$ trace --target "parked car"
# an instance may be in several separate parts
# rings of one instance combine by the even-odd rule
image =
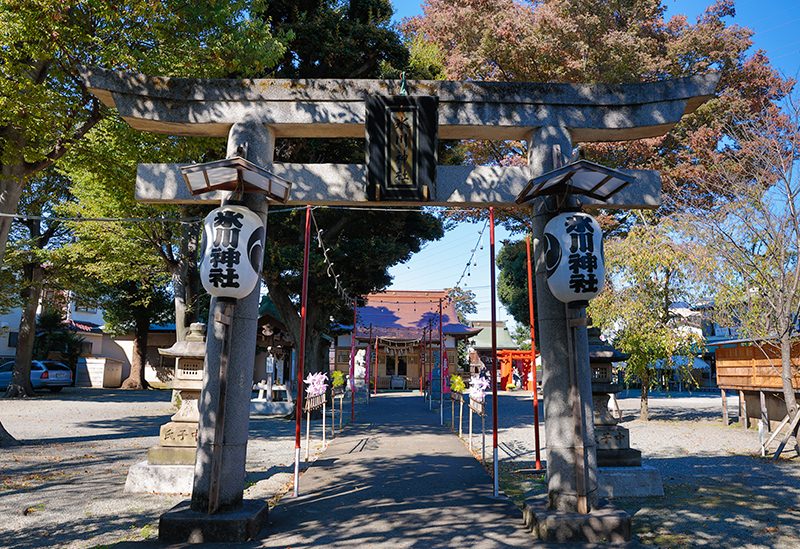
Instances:
[[[54,393],[60,391],[63,387],[72,385],[72,372],[69,367],[60,362],[49,360],[33,360],[31,366],[31,383],[34,389],[47,389]],[[15,361],[8,361],[0,366],[0,390],[6,390],[11,382]]]

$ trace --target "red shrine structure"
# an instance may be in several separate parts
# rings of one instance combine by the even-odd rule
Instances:
[[[366,357],[366,349],[370,348],[370,362],[369,366],[370,384],[376,386],[378,390],[423,388],[431,369],[431,365],[437,363],[440,350],[439,303],[442,302],[442,316],[441,331],[450,372],[456,372],[458,362],[457,347],[459,342],[480,333],[481,328],[473,328],[460,322],[454,306],[445,290],[423,291],[408,291],[394,290],[367,295],[365,306],[357,308],[355,332],[355,352],[364,351],[361,356]],[[333,364],[334,368],[347,374],[349,370],[352,338],[354,333],[352,326],[341,326],[348,331],[337,336]]]

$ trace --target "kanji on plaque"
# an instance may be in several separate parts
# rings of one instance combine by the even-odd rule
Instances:
[[[589,215],[581,212],[562,213],[550,220],[545,227],[547,280],[548,286],[555,297],[561,301],[568,303],[585,302],[597,296],[603,288],[605,275],[602,242],[602,231],[596,220]]]
[[[238,299],[245,297],[251,293],[258,283],[263,259],[265,228],[259,216],[244,206],[228,204],[211,211],[204,220],[203,251],[200,267],[201,282],[208,293],[214,296]]]

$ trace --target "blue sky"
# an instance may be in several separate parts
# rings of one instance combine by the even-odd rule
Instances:
[[[800,72],[800,0],[740,0],[736,2],[737,14],[733,21],[754,30],[754,47],[765,50],[775,67],[785,75],[797,78]],[[407,263],[395,267],[390,271],[395,279],[390,289],[438,289],[453,286],[459,278],[476,243],[483,223],[475,224],[463,224],[446,234],[442,240],[429,243]],[[464,278],[463,287],[473,290],[477,296],[478,314],[471,316],[475,319],[488,319],[490,315],[489,264],[488,229],[483,239],[484,248],[476,251],[474,264],[470,270],[470,276]],[[668,18],[683,12],[692,22],[713,0],[666,0]],[[394,0],[396,21],[422,13],[422,2],[411,0]],[[498,250],[503,239],[509,238],[509,233],[497,228]],[[510,317],[498,302],[498,319],[509,321]]]

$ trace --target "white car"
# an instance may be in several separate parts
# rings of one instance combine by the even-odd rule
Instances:
[[[52,392],[59,392],[63,387],[72,385],[72,372],[69,367],[60,362],[49,360],[33,360],[31,366],[31,383],[34,389],[48,389]],[[0,390],[6,390],[11,382],[14,364],[13,360],[0,365]]]

